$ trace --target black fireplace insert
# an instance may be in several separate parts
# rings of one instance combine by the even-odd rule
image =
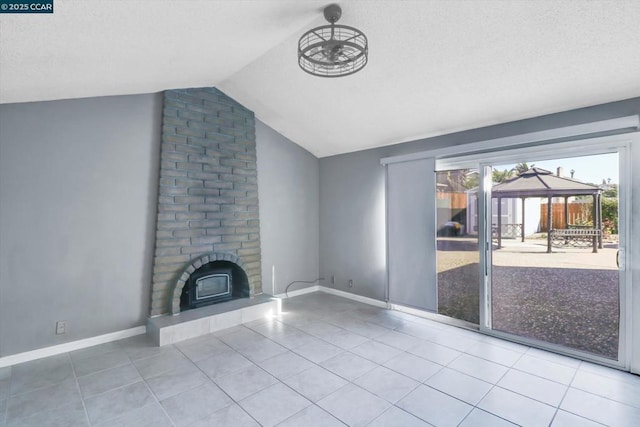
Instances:
[[[249,296],[248,280],[246,274],[238,265],[228,261],[214,261],[200,267],[191,274],[183,289],[181,296],[181,310],[185,310],[227,301],[238,298]]]

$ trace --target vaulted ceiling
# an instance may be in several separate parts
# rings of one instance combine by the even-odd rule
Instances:
[[[319,157],[390,144],[586,106],[640,96],[640,0],[564,0],[560,1],[458,0],[340,0],[343,11],[340,23],[360,28],[369,38],[369,63],[361,72],[347,77],[332,79],[313,77],[298,69],[297,40],[305,30],[325,23],[321,10],[331,1],[267,0],[189,0],[141,1],[54,0],[54,14],[0,14],[0,103],[12,103],[97,96],[151,93],[173,88],[216,86],[254,112],[259,119]]]

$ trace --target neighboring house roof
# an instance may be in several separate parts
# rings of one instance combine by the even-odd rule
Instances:
[[[602,191],[598,186],[584,183],[573,179],[558,176],[547,170],[534,167],[514,177],[492,187],[492,197],[510,198],[517,197],[540,197],[563,196],[592,195]]]

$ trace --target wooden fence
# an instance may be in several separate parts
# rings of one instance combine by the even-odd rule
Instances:
[[[436,198],[442,200],[447,200],[448,198],[450,204],[448,208],[455,209],[466,209],[467,205],[467,194],[464,192],[447,192],[437,191],[436,194]]]
[[[569,203],[567,208],[568,210],[568,221],[565,223],[565,207],[563,202],[552,203],[553,229],[560,229],[566,228],[566,224],[585,224],[592,221],[592,202],[584,203]],[[455,210],[467,209],[467,194],[464,192],[447,192],[437,191],[436,198],[442,200],[447,200],[448,209]],[[547,203],[540,203],[540,231],[548,231],[547,224]],[[440,209],[446,206],[439,205]]]
[[[566,228],[566,224],[584,224],[592,221],[592,203],[568,203],[568,221],[565,221],[565,208],[564,203],[552,203],[552,228],[557,229],[561,229]],[[540,231],[548,231],[547,222],[547,203],[540,204]]]

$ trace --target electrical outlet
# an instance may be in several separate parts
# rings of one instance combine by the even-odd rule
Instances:
[[[66,332],[66,321],[57,321],[56,324],[56,335],[65,334]]]
[[[348,284],[349,288],[352,288],[353,286],[353,280],[351,279],[349,279]]]

